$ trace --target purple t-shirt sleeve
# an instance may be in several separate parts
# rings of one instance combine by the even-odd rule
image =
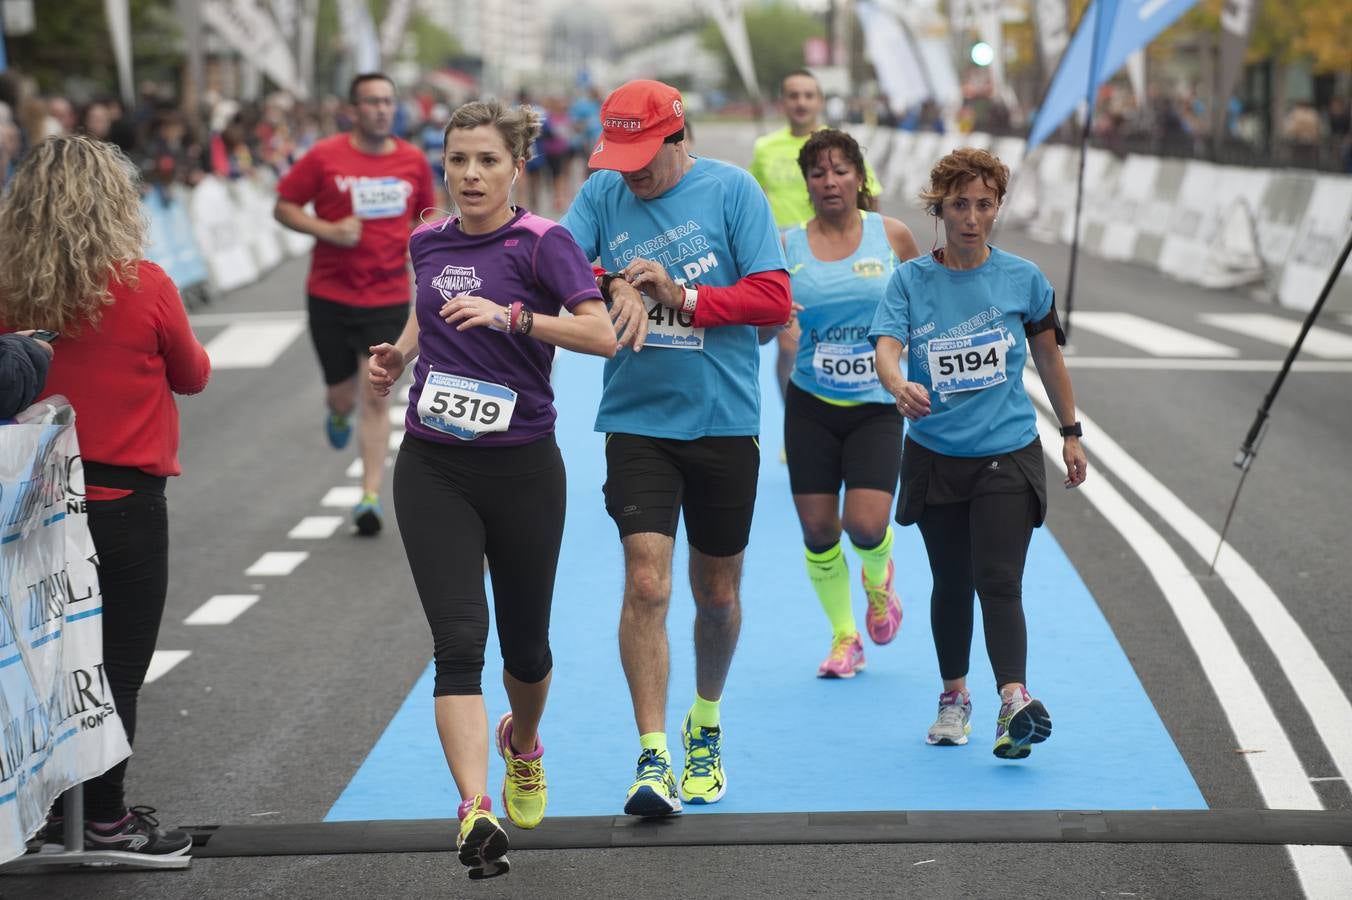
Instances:
[[[570,311],[583,301],[601,299],[590,262],[586,258],[581,248],[565,228],[555,225],[542,234],[536,245],[532,264],[536,279],[543,289]]]

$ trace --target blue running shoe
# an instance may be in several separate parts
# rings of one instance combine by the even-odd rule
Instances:
[[[380,532],[383,526],[383,512],[378,495],[368,492],[363,495],[361,500],[352,510],[353,521],[359,535],[364,536],[373,536]]]
[[[350,440],[352,432],[352,414],[343,415],[331,410],[325,417],[325,431],[328,442],[335,449],[340,450],[346,447]]]
[[[624,809],[625,814],[644,818],[667,816],[681,812],[681,803],[678,797],[669,755],[666,751],[644,749],[638,758],[636,779],[629,790]]]

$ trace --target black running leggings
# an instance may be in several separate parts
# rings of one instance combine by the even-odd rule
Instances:
[[[996,493],[979,495],[966,502],[926,506],[918,522],[932,570],[931,624],[942,678],[950,681],[968,675],[971,639],[974,627],[973,592],[980,598],[987,650],[998,685],[1026,682],[1027,635],[1022,603],[1022,579],[1027,552],[1038,511],[1037,496],[1030,490],[1023,493]]]
[[[552,435],[527,445],[484,448],[443,444],[405,435],[394,469],[393,494],[397,519],[415,584],[432,632],[436,670],[434,696],[482,694],[481,678],[489,626],[482,562],[487,556],[493,585],[495,619],[505,671],[521,682],[538,683],[549,674],[553,665],[548,636],[553,590],[565,515],[566,486],[563,462]]]

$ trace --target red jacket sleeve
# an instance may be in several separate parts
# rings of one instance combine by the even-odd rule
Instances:
[[[698,299],[693,318],[693,327],[708,327],[726,325],[772,326],[785,324],[790,319],[791,307],[790,278],[785,270],[770,270],[751,274],[728,287],[698,285]]]
[[[157,329],[160,353],[165,359],[166,378],[172,391],[179,394],[195,394],[203,390],[208,382],[211,367],[209,356],[193,332],[182,300],[175,286],[164,272],[155,272],[161,283],[155,286],[158,303]],[[144,280],[147,268],[143,266],[142,275]]]

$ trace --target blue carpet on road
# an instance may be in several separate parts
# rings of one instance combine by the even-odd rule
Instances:
[[[722,708],[728,795],[715,806],[686,808],[688,812],[797,812],[895,810],[1198,809],[1207,805],[1096,603],[1047,527],[1034,532],[1025,581],[1030,686],[1052,711],[1055,735],[1021,763],[998,760],[991,752],[998,702],[978,620],[972,655],[973,735],[966,747],[936,748],[924,743],[940,687],[929,625],[930,577],[917,529],[898,527],[894,556],[905,616],[900,636],[886,648],[866,644],[867,670],[851,680],[819,680],[814,671],[828,649],[830,631],[807,579],[786,469],[779,461],[783,412],[773,380],[772,345],[762,355],[763,449],[759,495],[743,585],[744,624]],[[622,554],[614,528],[603,508],[604,461],[601,435],[591,431],[599,390],[601,361],[560,352],[555,371],[560,439],[569,472],[568,518],[556,591],[551,639],[555,663],[551,700],[542,726],[552,816],[619,815],[639,749],[616,640],[622,583]],[[430,664],[327,817],[328,821],[452,817],[458,798],[435,734]],[[678,536],[670,627],[672,672],[667,726],[675,761],[680,766],[679,727],[694,694],[691,601],[683,536]],[[491,634],[483,683],[491,728],[506,707],[496,640]],[[504,765],[492,753],[489,785],[497,806]],[[864,618],[857,558],[850,556],[857,617]]]

